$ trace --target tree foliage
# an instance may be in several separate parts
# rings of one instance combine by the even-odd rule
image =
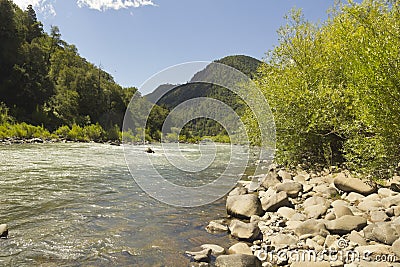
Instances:
[[[287,24],[279,29],[279,45],[267,54],[266,64],[260,67],[257,82],[267,98],[274,114],[277,130],[278,146],[278,160],[288,164],[294,164],[304,161],[329,165],[344,163],[351,168],[372,173],[383,177],[388,174],[388,169],[393,170],[400,160],[400,72],[400,13],[398,1],[366,0],[361,3],[352,2],[344,3],[338,2],[329,12],[329,18],[319,25],[308,22],[299,10],[292,10],[287,19]]]
[[[8,114],[20,122],[25,122],[35,125],[41,125],[50,130],[54,130],[64,124],[75,128],[97,123],[106,130],[115,131],[115,125],[121,128],[123,116],[130,99],[137,88],[123,88],[115,83],[111,75],[87,61],[79,55],[76,47],[63,41],[58,27],[52,26],[49,34],[44,32],[42,24],[37,18],[34,10],[30,4],[25,11],[20,10],[11,0],[0,0],[0,102],[6,105]]]

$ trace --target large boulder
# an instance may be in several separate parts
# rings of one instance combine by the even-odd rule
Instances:
[[[339,173],[334,180],[334,184],[336,188],[345,192],[354,192],[359,193],[363,195],[368,195],[377,191],[377,185],[370,181],[363,181],[359,179],[348,177],[343,173]]]
[[[215,264],[216,267],[262,267],[261,262],[257,257],[253,255],[239,254],[234,254],[230,255],[222,255],[217,257]]]
[[[365,237],[368,239],[382,243],[389,245],[391,245],[400,237],[394,226],[389,222],[380,222],[382,223],[371,224],[366,227],[365,226],[364,233]]]
[[[0,224],[0,238],[7,238],[8,236],[8,225],[6,224]]]
[[[256,222],[248,223],[243,222],[239,220],[233,219],[235,220],[232,220],[229,226],[229,230],[230,230],[232,236],[237,238],[240,239],[251,241],[258,238],[260,235],[260,230]]]
[[[329,232],[333,234],[337,234],[341,235],[349,233],[354,230],[358,231],[359,230],[363,229],[367,224],[367,220],[364,218],[359,216],[345,215],[341,217],[331,221],[326,222],[326,228]]]
[[[247,219],[251,217],[253,215],[257,215],[262,216],[263,212],[259,198],[256,195],[252,194],[248,194],[244,195],[236,195],[228,196],[227,199],[226,203],[227,213],[232,216],[238,218],[243,218]]]
[[[262,178],[261,182],[261,186],[267,189],[276,185],[282,181],[280,179],[279,181],[278,175],[275,170],[271,170],[264,178]]]
[[[289,201],[287,193],[283,191],[281,191],[281,192],[273,194],[272,196],[268,197],[262,197],[261,200],[262,209],[267,212],[275,212],[280,208],[285,206],[289,207],[293,207],[293,204]]]
[[[301,183],[295,182],[284,182],[286,183],[281,183],[277,184],[275,188],[278,193],[283,191],[287,193],[288,196],[294,198],[298,196],[300,192],[304,191],[303,190],[303,187]]]

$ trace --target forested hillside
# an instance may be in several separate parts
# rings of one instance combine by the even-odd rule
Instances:
[[[218,77],[219,74],[213,72],[208,65],[207,67],[195,74],[187,84],[177,85],[160,85],[153,93],[146,95],[147,99],[152,102],[156,99],[160,98],[156,103],[160,106],[170,111],[178,105],[190,99],[201,97],[206,97],[216,99],[223,102],[232,108],[239,116],[243,115],[246,107],[241,98],[228,89],[214,84],[203,83],[195,82],[203,78],[217,75],[216,80],[220,80],[229,79],[229,77]],[[181,140],[197,141],[206,136],[218,136],[217,140],[225,142],[229,141],[225,129],[218,123],[210,119],[203,118],[199,118],[193,120],[182,129],[181,135]],[[232,55],[215,61],[215,62],[227,65],[240,71],[253,79],[262,62],[254,58],[243,55]],[[170,88],[174,89],[165,94]],[[161,126],[158,128],[161,130]]]
[[[124,113],[131,97],[136,90],[135,88],[123,88],[115,83],[112,76],[81,57],[78,52],[76,47],[63,41],[59,29],[54,25],[49,33],[44,32],[42,23],[37,20],[35,12],[30,4],[24,12],[9,0],[0,0],[0,96],[2,119],[0,123],[23,122],[34,125],[39,125],[51,131],[63,126],[73,127],[79,131],[79,127],[97,124],[97,130],[102,132],[103,138],[119,138],[115,134],[121,125]],[[2,128],[3,136],[5,131],[12,130],[11,126]],[[27,137],[22,133],[15,133],[16,137]],[[65,127],[58,133],[67,132]],[[21,131],[29,131],[26,127]],[[107,137],[104,130],[109,132]]]

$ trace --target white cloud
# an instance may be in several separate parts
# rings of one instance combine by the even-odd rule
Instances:
[[[91,9],[95,9],[100,11],[104,11],[110,9],[116,10],[130,8],[136,8],[142,6],[157,6],[152,0],[77,0],[77,4],[79,8],[87,7]],[[56,12],[53,3],[57,0],[14,0],[13,2],[18,5],[21,9],[25,10],[30,3],[37,12],[42,14],[47,17],[50,16],[55,16]]]
[[[101,11],[104,11],[110,9],[118,10],[121,9],[133,7],[137,8],[137,7],[150,5],[153,6],[157,6],[151,1],[153,0],[78,0],[77,3],[79,7],[87,7]]]
[[[50,0],[14,0],[13,2],[19,6],[22,10],[25,10],[26,9],[28,5],[32,5],[35,10],[40,13],[44,14],[44,16],[55,16],[56,14],[56,12]]]

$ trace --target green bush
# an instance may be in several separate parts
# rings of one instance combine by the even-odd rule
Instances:
[[[67,135],[67,139],[74,141],[78,141],[85,142],[89,141],[89,137],[88,139],[86,135],[85,137],[85,133],[84,128],[83,128],[76,124],[73,124],[70,130]]]
[[[293,10],[288,18],[288,23],[279,29],[279,45],[267,54],[266,65],[261,65],[256,82],[267,98],[275,119],[277,138],[277,160],[282,163],[292,165],[305,162],[312,166],[319,165],[344,165],[352,169],[381,178],[390,176],[400,159],[400,125],[399,121],[400,107],[400,74],[398,68],[400,45],[400,1],[366,0],[361,3],[350,2],[345,4],[339,2],[330,11],[329,19],[321,24],[313,24],[307,21],[299,10]],[[248,129],[256,128],[256,120],[246,113],[245,120]],[[257,140],[257,136],[251,136],[252,140]]]
[[[101,125],[97,123],[98,124],[94,124],[86,126],[83,128],[84,134],[89,140],[98,141],[102,140],[105,134],[105,132]]]
[[[60,126],[57,130],[54,131],[54,134],[61,138],[66,138],[68,137],[68,133],[69,133],[71,129],[70,130],[69,126],[65,125],[64,126]]]

